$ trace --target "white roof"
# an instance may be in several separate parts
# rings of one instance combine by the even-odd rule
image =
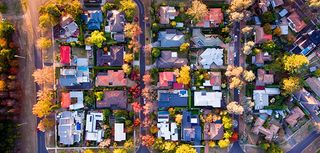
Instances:
[[[159,129],[158,133],[158,137],[162,137],[166,140],[169,140],[170,138],[170,134],[171,136],[169,129],[169,123],[158,123],[157,126]]]
[[[77,58],[77,66],[88,66],[88,59],[86,58]]]
[[[263,109],[264,106],[268,106],[269,104],[269,96],[270,95],[266,94],[265,90],[254,90],[253,93],[253,98],[255,105],[255,109],[258,110]]]
[[[276,95],[280,94],[280,89],[278,88],[265,88],[265,93],[269,95]]]
[[[171,128],[171,140],[174,141],[178,141],[178,133],[177,124],[176,123],[172,123],[170,124]]]
[[[211,92],[201,91],[197,91],[195,92],[194,93],[194,106],[211,106],[216,108],[220,108],[221,106],[222,93],[220,92]]]
[[[60,72],[61,75],[76,75],[76,69],[61,69]]]
[[[177,28],[184,27],[184,23],[180,22],[177,22],[176,26]]]
[[[65,35],[68,37],[72,36],[72,34],[76,32],[78,28],[78,26],[74,21],[72,22],[67,25],[63,27],[62,27],[65,31]]]
[[[213,63],[217,65],[218,66],[222,66],[223,64],[223,49],[213,48],[208,48],[199,56],[201,57],[200,64],[206,69],[210,69],[210,67]]]
[[[124,131],[124,124],[122,123],[115,123],[114,129],[115,131],[114,135],[115,135],[114,141],[122,141],[126,140],[126,133]]]
[[[93,141],[101,142],[103,135],[103,131],[100,129],[96,129],[97,120],[98,121],[102,121],[103,119],[103,115],[102,113],[90,112],[90,114],[87,114],[86,119],[86,140]]]
[[[70,98],[77,98],[77,103],[70,105],[69,107],[71,110],[83,108],[84,107],[83,100],[83,92],[81,91],[71,91],[70,94]]]
[[[90,45],[86,45],[85,48],[85,50],[89,51],[92,50],[92,46]]]

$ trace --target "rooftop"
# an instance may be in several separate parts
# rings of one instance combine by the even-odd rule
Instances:
[[[61,64],[70,65],[70,60],[71,62],[70,58],[71,52],[71,47],[69,46],[60,46],[60,62]]]
[[[98,49],[96,55],[97,53],[97,66],[118,66],[118,67],[122,66],[124,62],[123,61],[124,56],[125,52],[124,50],[124,46],[111,46],[108,51],[105,52],[103,49]]]
[[[219,140],[223,138],[224,133],[224,129],[223,124],[219,123],[205,123],[204,126],[204,140]]]
[[[79,109],[84,107],[83,100],[84,100],[83,97],[83,92],[81,91],[72,91],[68,92],[63,92],[61,95],[61,107],[64,108],[69,108],[71,110]]]
[[[201,29],[193,29],[192,32],[192,39],[191,39],[194,43],[196,48],[197,47],[211,47],[220,46],[224,45],[224,44],[218,36],[210,35],[204,35],[201,31]]]
[[[125,77],[124,71],[122,70],[108,70],[105,72],[100,72],[97,74],[95,82],[96,86],[126,86],[127,84],[127,79]]]
[[[164,31],[160,31],[159,33],[158,40],[160,43],[160,47],[178,47],[185,42],[185,37],[183,33],[182,32],[175,29],[167,29]]]
[[[219,108],[221,107],[222,93],[220,92],[213,92],[201,91],[197,91],[195,92],[194,93],[194,106],[210,106],[215,108]]]
[[[263,27],[257,26],[255,26],[255,33],[256,31],[255,35],[256,33],[255,38],[255,43],[262,43],[269,40],[272,40],[272,36],[273,35],[264,33]]]
[[[188,60],[185,58],[179,58],[177,52],[167,51],[161,51],[161,53],[160,57],[156,60],[156,64],[157,68],[179,68],[183,66],[188,64]]]
[[[122,13],[117,10],[111,10],[107,12],[107,16],[108,24],[110,31],[110,32],[123,33],[124,29],[125,21],[126,23],[124,13]]]
[[[86,116],[86,138],[84,138],[88,141],[92,141],[101,142],[103,140],[104,134],[102,127],[103,115],[102,113],[93,112],[89,112]]]
[[[200,63],[203,67],[205,69],[210,69],[213,63],[214,64],[217,66],[222,66],[223,64],[223,49],[215,48],[208,48],[200,55],[201,59],[200,57]]]
[[[120,91],[112,90],[114,91],[108,90],[110,91],[104,91],[104,96],[103,100],[99,101],[96,102],[96,107],[99,108],[103,108],[120,109],[126,109],[127,107],[127,96],[126,91],[124,91],[118,90]]]
[[[187,106],[188,106],[188,94],[187,90],[180,90],[168,91],[164,91],[160,90],[159,92],[158,90],[158,107],[161,108],[175,107],[182,106],[180,107]]]
[[[114,131],[115,129],[114,133],[115,137],[114,136],[114,141],[122,141],[126,140],[126,135],[124,127],[124,123],[115,123],[114,126]]]
[[[287,18],[289,22],[289,26],[293,31],[298,32],[299,32],[307,26],[306,24],[301,18],[296,11],[294,12],[292,12]]]
[[[292,111],[291,109],[291,113],[285,120],[289,125],[293,127],[297,123],[299,119],[303,118],[305,114],[303,112],[299,107],[295,107]]]
[[[169,24],[170,22],[170,20],[174,20],[175,18],[178,14],[178,13],[174,7],[166,6],[161,6],[159,10],[160,18],[160,24]]]
[[[223,15],[222,10],[221,8],[210,8],[206,16],[204,16],[203,20],[195,25],[198,27],[204,27],[208,28],[222,23],[223,21],[223,17],[224,19]]]

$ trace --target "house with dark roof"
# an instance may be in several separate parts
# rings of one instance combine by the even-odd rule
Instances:
[[[185,42],[185,36],[181,31],[174,29],[167,29],[164,31],[160,31],[158,34],[158,39],[157,43],[159,43],[159,46],[162,47],[178,47]]]
[[[271,61],[272,59],[271,55],[268,54],[268,52],[262,52],[258,53],[254,56],[252,56],[252,63],[259,67],[262,67],[265,63],[267,61]]]
[[[195,27],[192,31],[192,36],[191,40],[193,41],[195,47],[199,48],[200,47],[210,47],[223,46],[224,44],[222,40],[217,36],[219,35],[207,34],[203,34],[201,30],[202,29],[196,28]]]
[[[288,22],[289,22],[289,26],[293,31],[298,32],[299,32],[307,26],[307,25],[298,14],[296,11],[292,12],[287,18]]]
[[[166,90],[158,90],[158,107],[160,108],[177,107],[184,107],[188,106],[188,91],[186,90],[172,90],[174,91]]]
[[[54,25],[53,31],[54,29],[54,37],[59,39],[60,38],[67,38],[71,37],[75,39],[77,39],[77,38],[79,34],[79,28],[77,24],[76,24],[74,20],[71,16],[72,15],[67,15],[62,17],[60,23],[55,26]]]
[[[274,82],[274,75],[272,74],[265,73],[267,72],[263,69],[258,69],[257,72],[256,86],[265,86],[267,84],[273,84]]]
[[[83,19],[85,20],[88,30],[92,30],[90,31],[96,30],[100,30],[102,22],[103,22],[103,16],[101,11],[99,10],[91,10],[89,11],[88,11],[84,14]]]
[[[291,111],[289,116],[285,118],[285,121],[292,127],[293,127],[297,124],[298,120],[304,117],[305,115],[301,109],[298,107],[296,107],[292,110]]]
[[[107,91],[104,91],[104,97],[101,101],[97,101],[96,103],[96,107],[99,108],[103,108],[120,109],[126,109],[127,107],[127,99],[128,99],[126,91],[116,90],[111,90]]]
[[[209,79],[204,81],[203,86],[206,87],[211,87],[212,90],[221,90],[221,72],[208,72],[209,76]]]
[[[223,125],[220,120],[220,123],[217,122],[213,123],[207,123],[207,121],[204,125],[204,137],[203,139],[207,141],[210,140],[221,140],[223,137],[224,133],[224,129]]]
[[[183,66],[188,64],[188,60],[185,58],[179,58],[177,52],[167,51],[161,51],[161,53],[160,57],[156,60],[156,64],[157,68],[179,68]]]
[[[204,16],[203,20],[197,23],[196,26],[198,27],[202,27],[206,28],[213,27],[217,26],[223,22],[223,17],[224,19],[223,13],[221,8],[209,8],[208,13]]]
[[[293,48],[290,51],[296,54],[300,54],[307,55],[313,51],[316,47],[320,45],[320,31],[318,28],[317,30],[313,30],[309,32],[304,34],[295,41],[294,44]]]
[[[123,60],[125,52],[124,50],[124,46],[111,46],[108,51],[104,51],[103,49],[98,49],[96,53],[97,54],[96,59],[97,57],[97,66],[122,66],[124,62]]]
[[[124,73],[123,70],[108,70],[105,72],[99,72],[96,77],[95,84],[97,86],[113,87],[116,86],[126,86],[127,84],[127,78],[126,78]]]
[[[263,114],[256,118],[256,121],[253,128],[252,127],[252,132],[257,135],[260,133],[264,134],[265,135],[265,139],[269,141],[271,141],[278,132],[280,128],[278,125],[272,124],[268,124],[271,126],[268,128],[266,128],[262,125],[265,123],[267,116],[263,116],[266,114]]]
[[[306,79],[306,82],[314,93],[318,96],[320,97],[320,79],[315,77],[308,77],[310,78]]]
[[[107,25],[105,28],[105,32],[110,32],[113,39],[118,42],[124,42],[125,39],[124,34],[124,27],[126,22],[124,13],[120,12],[117,10],[111,10],[107,12],[108,27]]]
[[[202,130],[200,124],[199,116],[198,115],[194,115],[189,111],[184,110],[182,113],[183,117],[181,125],[181,140],[187,142],[191,142],[195,144],[193,145],[199,145],[201,144],[202,136]]]

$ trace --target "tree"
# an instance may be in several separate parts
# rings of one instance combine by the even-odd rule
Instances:
[[[268,34],[272,34],[272,26],[268,23],[264,24],[263,27],[264,33]]]
[[[61,12],[56,4],[52,3],[48,3],[48,4],[41,6],[40,10],[39,11],[40,15],[39,20],[39,24],[41,28],[47,28],[57,24],[59,21],[61,16]]]
[[[300,55],[296,54],[293,54],[289,56],[287,55],[286,54],[283,58],[284,70],[285,70],[291,73],[301,73],[304,67],[305,68],[308,64],[309,66],[309,61],[307,57],[303,55],[299,54]]]
[[[228,147],[230,143],[229,139],[221,139],[223,140],[219,140],[218,143],[218,144],[220,148],[224,148]]]
[[[0,13],[6,13],[8,8],[6,3],[4,2],[0,2]]]
[[[230,85],[229,83],[229,88],[232,89],[236,88],[240,89],[243,85],[244,83],[240,78],[236,77],[232,77],[231,80]]]
[[[0,80],[0,91],[5,91],[6,89],[6,82],[4,80]]]
[[[116,5],[113,3],[108,2],[110,3],[106,3],[102,6],[102,10],[103,12],[107,12],[109,10],[116,9]]]
[[[51,89],[47,88],[44,88],[40,90],[37,92],[37,100],[40,101],[49,101],[51,102],[53,98],[53,91]]]
[[[222,122],[225,129],[231,129],[232,127],[232,119],[229,115],[226,115],[222,116]]]
[[[229,17],[231,21],[239,21],[243,20],[245,16],[243,12],[231,12],[230,14],[229,12]]]
[[[106,39],[103,32],[100,32],[96,30],[97,31],[93,31],[90,36],[90,38],[89,36],[86,40],[87,44],[95,45],[100,48],[101,48],[104,41],[106,41]]]
[[[54,120],[46,118],[43,118],[43,120],[42,118],[38,124],[37,128],[41,131],[44,132],[49,129],[53,127],[54,127],[55,123]]]
[[[0,23],[0,37],[9,38],[10,38],[13,33],[15,30],[14,26],[8,21],[6,20],[2,20]]]
[[[53,21],[49,14],[42,14],[44,15],[40,15],[39,18],[39,24],[40,28],[48,28],[53,25],[55,21]]]
[[[191,79],[190,76],[190,67],[186,65],[185,65],[180,68],[179,75],[177,77],[177,82],[179,83],[183,83],[181,84],[187,85],[189,84]]]
[[[82,6],[80,2],[81,1],[75,0],[71,0],[71,2],[67,3],[67,5],[65,7],[65,13],[69,14],[75,19],[83,12],[82,10]]]
[[[166,141],[162,144],[161,148],[163,153],[172,153],[176,148],[176,143],[171,141]]]
[[[138,53],[140,48],[141,48],[141,45],[137,39],[133,39],[129,42],[128,47],[128,48],[132,50],[133,52]]]
[[[265,23],[271,23],[275,21],[276,19],[276,17],[274,13],[270,11],[268,11],[262,14],[262,22]]]
[[[254,0],[232,0],[230,4],[229,11],[233,12],[235,11],[239,11],[239,12],[244,10],[251,6],[253,4]]]
[[[98,91],[93,94],[96,96],[96,100],[99,101],[101,101],[104,97],[104,92],[100,91]]]
[[[134,148],[134,142],[132,138],[130,139],[126,141],[125,140],[124,147],[125,148],[129,151],[127,152],[132,152]]]
[[[32,113],[35,115],[40,118],[41,118],[50,114],[51,113],[51,109],[52,103],[49,101],[38,101],[34,106],[33,104]]]
[[[226,76],[230,77],[231,76],[240,77],[243,71],[243,68],[241,67],[237,67],[230,65],[227,66],[227,71],[225,73]]]
[[[244,109],[240,104],[239,106],[238,102],[237,102],[233,101],[235,102],[231,102],[227,105],[227,109],[230,114],[235,114],[239,115],[243,114],[244,110]]]
[[[104,139],[104,140],[100,142],[98,146],[104,148],[105,147],[109,147],[111,144],[111,139],[107,138],[109,139]],[[100,152],[99,151],[99,153],[100,153]]]
[[[270,53],[274,52],[274,49],[275,51],[277,47],[274,41],[269,40],[269,41],[264,42],[262,45],[262,49],[267,52]]]
[[[94,153],[94,151],[90,149],[85,149],[83,153]]]
[[[151,134],[156,134],[159,130],[157,126],[155,125],[154,125],[150,127],[150,130]]]
[[[153,145],[155,140],[155,138],[151,135],[145,135],[141,137],[142,141],[142,145],[149,147]]]
[[[127,23],[124,28],[124,32],[126,37],[133,39],[137,39],[135,38],[140,35],[142,32],[141,28],[140,27],[137,23]]]
[[[150,85],[152,81],[151,75],[149,74],[145,74],[143,77],[143,81],[145,85]]]
[[[318,0],[308,0],[308,3],[310,7],[320,7],[320,1]]]
[[[125,12],[126,16],[126,17],[132,19],[135,14],[136,7],[136,3],[132,0],[120,0],[120,4],[119,9],[124,12]]]
[[[161,53],[159,48],[152,48],[152,57],[156,58],[160,56],[160,52]]]
[[[172,27],[176,27],[177,23],[176,21],[171,21],[170,24]]]
[[[126,73],[128,76],[131,72],[132,68],[127,64],[123,64],[122,67],[122,68],[125,74]]]
[[[9,49],[4,49],[0,50],[0,57],[3,59],[8,59],[9,60],[13,58],[14,54],[13,50]]]
[[[145,102],[147,103],[143,106],[144,111],[143,112],[144,115],[146,115],[151,113],[153,109],[153,103],[149,102]]]
[[[84,98],[84,104],[85,102],[86,106],[91,107],[93,107],[95,103],[95,101],[94,97],[90,95],[86,95]]]
[[[124,56],[124,61],[128,63],[131,63],[133,60],[133,54],[131,53],[126,53]]]
[[[208,12],[207,6],[203,3],[202,2],[197,0],[193,0],[190,9],[189,7],[186,13],[187,15],[191,16],[193,21],[196,23],[200,21],[204,18],[205,14],[206,16]]]
[[[248,82],[252,82],[255,78],[255,75],[252,70],[249,71],[245,70],[243,74],[244,79]]]
[[[254,48],[255,43],[252,41],[248,41],[248,42],[244,44],[243,53],[247,55],[251,54],[252,50],[253,46]]]
[[[142,108],[140,104],[138,103],[140,102],[135,102],[131,104],[134,112],[137,113],[139,113],[140,112]]]
[[[197,152],[196,149],[191,146],[192,145],[186,144],[181,144],[183,145],[179,145],[176,150],[176,153],[196,153]]]
[[[209,144],[208,144],[210,148],[214,148],[216,145],[217,144],[213,141],[209,141]]]
[[[183,116],[181,114],[177,114],[176,116],[175,114],[175,121],[179,126],[181,124]]]
[[[316,77],[320,77],[320,68],[318,68],[314,73],[314,74]]]
[[[33,76],[36,83],[40,85],[49,84],[53,84],[54,82],[54,72],[53,67],[43,67],[42,69],[38,69],[33,72],[32,76]]]
[[[118,149],[114,149],[113,152],[114,153],[128,153],[127,150],[126,150],[122,148],[116,148]]]
[[[39,49],[43,49],[44,50],[48,49],[52,46],[52,42],[51,39],[46,38],[44,37],[40,37],[37,41],[37,46]]]
[[[253,28],[249,26],[247,26],[243,28],[242,27],[241,32],[245,34],[249,34],[252,30]]]
[[[231,137],[233,133],[231,130],[226,130],[224,133],[224,134],[223,138],[226,139],[232,138]]]
[[[282,89],[284,90],[284,94],[289,94],[294,92],[301,88],[300,78],[296,77],[291,77],[283,79],[282,84]]]
[[[271,143],[269,149],[268,147],[267,153],[284,153],[284,152],[281,147],[273,143]]]
[[[179,49],[180,52],[187,52],[190,46],[190,44],[186,42],[186,43],[181,44],[180,48]]]
[[[279,27],[275,28],[273,31],[273,35],[278,36],[280,36],[282,33],[281,28]]]

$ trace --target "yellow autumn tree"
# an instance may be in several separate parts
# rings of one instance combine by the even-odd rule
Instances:
[[[180,70],[178,75],[177,80],[178,83],[183,83],[181,84],[187,85],[189,84],[191,79],[190,76],[190,67],[186,65],[182,66]]]
[[[193,0],[190,9],[189,7],[186,13],[187,15],[191,16],[193,21],[196,22],[197,22],[201,21],[208,12],[207,6],[205,4],[198,0]]]
[[[242,11],[246,9],[252,5],[254,1],[255,0],[231,0],[230,7],[229,5],[229,10],[234,12],[235,11]]]
[[[243,77],[246,81],[251,82],[255,79],[255,75],[252,70],[249,71],[245,70],[243,74]]]
[[[208,145],[209,145],[210,148],[214,148],[216,145],[217,144],[213,141],[209,141]]]
[[[46,38],[44,37],[40,37],[37,41],[37,47],[41,49],[45,49],[43,50],[50,48],[52,45],[51,39]]]
[[[238,102],[232,101],[234,102],[230,102],[227,106],[227,111],[231,114],[239,114],[237,115],[243,114],[244,110],[243,105],[242,107],[239,103],[238,105]]]
[[[320,0],[308,0],[308,3],[310,7],[320,7]]]
[[[162,144],[161,148],[162,147],[164,153],[169,153],[174,151],[176,147],[176,143],[171,141],[166,141]]]
[[[131,53],[126,53],[124,56],[124,61],[128,63],[131,63],[133,60],[133,54]]]
[[[186,42],[186,43],[181,44],[180,48],[179,49],[180,52],[187,52],[190,46],[190,44]]]
[[[176,116],[175,114],[175,121],[177,124],[181,124],[183,116],[181,114],[177,114]]]
[[[137,23],[127,23],[124,28],[124,32],[126,37],[133,39],[142,33],[142,31],[140,27]]]
[[[124,146],[127,150],[132,151],[134,148],[134,142],[132,138],[128,140],[124,143]]]
[[[240,89],[242,87],[244,83],[240,78],[236,77],[232,77],[230,82],[229,87],[231,89],[237,88]]]
[[[128,18],[132,18],[134,16],[136,8],[136,3],[132,0],[121,0],[120,3],[119,9],[123,12],[125,13],[125,14]]]
[[[293,54],[291,55],[285,55],[283,58],[284,69],[289,72],[292,73],[300,73],[303,67],[308,65],[309,63],[309,61],[307,57],[303,55]]]
[[[40,85],[49,84],[53,84],[54,80],[54,72],[53,67],[43,67],[45,68],[35,70],[32,75],[33,76],[36,83]]]
[[[283,79],[282,84],[282,89],[284,90],[284,94],[289,94],[294,92],[301,88],[301,86],[300,79],[297,77],[291,77]]]
[[[221,139],[223,140],[219,140],[218,143],[219,147],[221,148],[225,148],[229,146],[230,144],[230,143],[229,139]]]
[[[129,75],[131,72],[132,68],[127,64],[123,64],[122,67],[122,68],[124,72],[125,73]]]
[[[85,149],[83,153],[93,153],[95,152],[91,149]]]
[[[35,115],[40,118],[41,118],[50,114],[51,113],[51,109],[52,103],[49,101],[38,101],[34,106],[33,104],[32,113]]]
[[[132,51],[136,53],[140,51],[139,50],[141,47],[141,45],[138,40],[134,39],[133,39],[129,42],[128,47],[128,48],[132,50]]]
[[[37,92],[37,100],[40,101],[51,101],[53,98],[53,91],[51,89],[47,88],[44,88],[40,90]]]
[[[43,120],[42,118],[38,124],[37,128],[41,131],[44,132],[50,128],[52,128],[55,124],[54,120],[46,118],[43,118]]]
[[[106,41],[106,39],[104,35],[104,32],[102,32],[95,30],[97,31],[93,31],[87,39],[86,37],[86,44],[95,45],[100,48],[101,48],[104,41]]]
[[[116,149],[114,149],[113,153],[127,153],[127,150],[126,149],[118,148]]]
[[[224,133],[223,139],[224,138],[225,139],[229,139],[232,135],[233,134],[232,130],[226,130]]]
[[[222,116],[222,122],[225,129],[231,129],[232,127],[232,119],[229,115],[226,115]]]
[[[179,146],[178,146],[176,150],[176,153],[196,153],[196,149],[191,146],[192,145],[187,144],[183,144]]]
[[[6,84],[4,80],[0,80],[0,91],[5,91],[6,89]]]

